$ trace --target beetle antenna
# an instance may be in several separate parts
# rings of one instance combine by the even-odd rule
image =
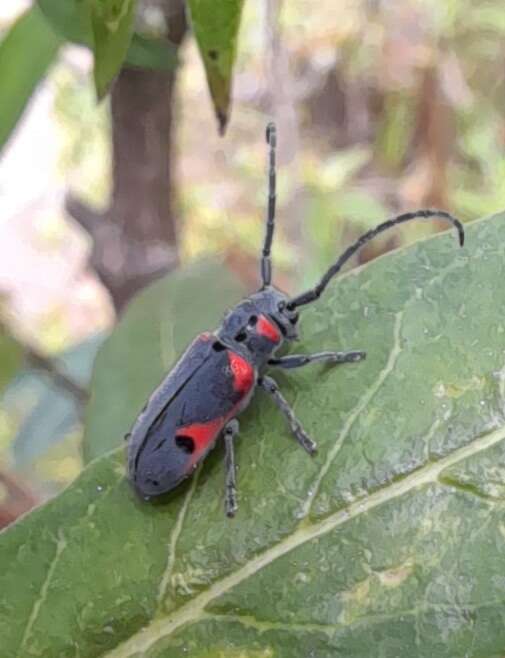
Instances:
[[[382,223],[364,234],[355,242],[347,248],[333,265],[327,271],[315,287],[295,297],[288,301],[287,306],[290,310],[303,305],[308,304],[318,299],[327,286],[330,281],[341,269],[344,264],[359,250],[368,242],[382,232],[389,229],[398,224],[410,221],[419,218],[428,219],[434,217],[438,217],[446,219],[454,225],[458,232],[460,246],[464,245],[464,230],[460,221],[445,211],[432,209],[424,209],[399,215]]]
[[[268,196],[266,233],[262,252],[261,265],[261,275],[263,287],[264,288],[270,285],[272,276],[271,249],[273,239],[275,224],[276,186],[276,128],[274,123],[270,122],[267,126],[266,131],[266,140],[270,147],[269,152]]]

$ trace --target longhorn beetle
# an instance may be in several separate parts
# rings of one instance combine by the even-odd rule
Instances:
[[[362,361],[366,355],[364,351],[332,352],[326,351],[308,355],[294,354],[279,357],[274,355],[284,342],[297,339],[298,308],[313,302],[321,296],[330,281],[355,252],[378,234],[398,224],[418,218],[442,217],[457,228],[460,245],[465,241],[462,224],[446,212],[438,210],[420,210],[399,215],[380,224],[363,235],[345,250],[314,287],[292,298],[272,285],[271,247],[273,239],[276,196],[276,128],[271,122],[267,127],[266,138],[269,148],[269,177],[266,233],[261,258],[261,289],[240,302],[228,312],[219,328],[196,337],[167,376],[153,393],[137,419],[129,435],[128,464],[129,476],[139,493],[147,497],[158,495],[170,491],[193,472],[214,445],[221,432],[224,436],[225,450],[225,511],[230,518],[237,511],[234,442],[240,429],[236,416],[248,406],[257,386],[268,394],[284,416],[295,439],[312,456],[316,450],[316,445],[303,428],[273,379],[263,371],[268,367],[290,369],[317,362],[335,364]]]

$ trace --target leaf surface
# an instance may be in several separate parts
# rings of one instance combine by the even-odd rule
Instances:
[[[499,658],[505,643],[505,322],[502,317],[505,306],[505,219],[503,215],[468,226],[465,250],[459,250],[454,234],[435,237],[381,258],[338,279],[319,302],[305,311],[300,325],[303,339],[296,352],[336,349],[367,349],[367,361],[328,369],[317,365],[275,377],[306,428],[319,442],[319,453],[311,460],[292,440],[271,401],[258,394],[242,418],[237,453],[240,509],[232,522],[223,516],[223,448],[214,450],[197,474],[157,505],[138,501],[125,480],[123,449],[95,460],[68,490],[0,535],[0,635],[5,656],[173,658],[188,655],[194,658],[305,658],[391,656]],[[121,404],[128,384],[118,379],[108,392],[108,405]],[[130,352],[142,352],[152,336],[139,334]]]
[[[212,0],[188,0],[193,29],[205,70],[210,93],[221,134],[225,131],[229,118],[233,69],[235,62],[240,21],[244,0],[226,0],[219,2]]]

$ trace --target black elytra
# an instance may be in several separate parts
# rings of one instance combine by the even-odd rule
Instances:
[[[458,232],[460,246],[464,241],[464,231],[461,222],[445,211],[426,209],[399,215],[382,223],[364,234],[346,249],[315,286],[299,295],[291,297],[272,285],[271,249],[275,225],[276,181],[276,127],[271,122],[266,129],[266,139],[269,146],[268,201],[265,238],[261,256],[261,288],[240,302],[228,312],[219,328],[196,337],[149,399],[128,436],[128,467],[129,477],[140,494],[146,497],[156,496],[170,491],[191,474],[213,446],[221,433],[224,437],[226,479],[225,512],[233,517],[237,509],[234,441],[239,431],[237,416],[249,403],[257,387],[268,393],[285,418],[293,436],[310,455],[314,454],[317,446],[303,428],[273,379],[264,373],[268,367],[290,369],[318,362],[334,364],[362,361],[366,356],[364,351],[332,352],[328,351],[307,355],[292,354],[278,357],[274,355],[284,343],[296,340],[299,314],[297,309],[318,299],[332,279],[353,254],[374,237],[398,224],[416,219],[443,218],[453,224]]]

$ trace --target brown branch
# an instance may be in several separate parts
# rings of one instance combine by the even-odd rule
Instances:
[[[62,389],[69,392],[80,402],[84,404],[88,401],[89,397],[88,391],[63,372],[53,360],[41,354],[32,348],[24,345],[25,356],[29,365],[35,368],[46,372],[57,386]]]
[[[135,293],[150,282],[173,269],[178,263],[176,226],[172,184],[172,137],[174,93],[177,69],[166,71],[123,68],[112,90],[111,99],[113,170],[113,188],[110,206],[107,212],[100,215],[72,196],[67,197],[66,208],[91,236],[93,241],[90,264],[110,293],[116,310],[120,312]],[[187,29],[184,0],[171,0],[164,3],[168,40],[177,47],[181,45]]]

